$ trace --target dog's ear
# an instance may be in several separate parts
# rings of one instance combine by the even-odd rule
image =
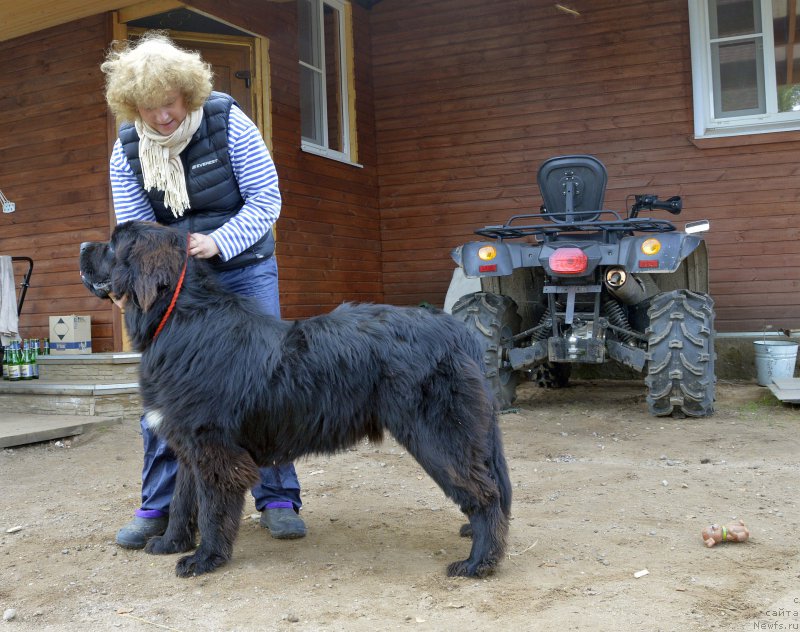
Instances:
[[[112,285],[119,295],[126,295],[146,313],[161,294],[173,291],[178,281],[186,256],[185,242],[173,231],[153,226],[134,232],[122,247],[117,249],[117,263]]]

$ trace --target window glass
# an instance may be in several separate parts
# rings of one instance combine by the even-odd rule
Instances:
[[[752,40],[733,43],[712,44],[712,68],[714,73],[715,117],[735,116],[765,112],[764,92],[762,86],[763,71],[761,63],[762,57],[758,44]]]
[[[349,160],[349,121],[347,88],[350,78],[346,75],[348,66],[345,57],[346,44],[344,40],[345,26],[345,6],[341,0],[298,0],[298,12],[301,112],[301,126],[304,149],[342,160]]]
[[[340,34],[340,12],[325,4],[324,11],[324,32],[326,75],[327,119],[328,131],[328,147],[338,151],[342,151],[342,94],[341,90],[342,84],[341,70],[342,66]]]
[[[319,73],[306,67],[300,67],[300,74],[301,83],[300,87],[301,99],[301,119],[302,137],[320,145],[324,145],[324,137],[322,133],[322,113],[316,105],[320,101],[321,85],[321,77]]]
[[[299,55],[300,61],[313,66],[319,67],[318,51],[315,51],[315,42],[316,38],[315,31],[314,9],[311,0],[299,0],[298,5]]]
[[[709,16],[711,37],[716,39],[756,33],[761,31],[760,11],[758,7],[759,0],[709,0]]]

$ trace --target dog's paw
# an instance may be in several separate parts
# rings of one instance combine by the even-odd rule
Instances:
[[[150,538],[146,544],[144,549],[146,553],[158,555],[164,555],[185,552],[191,550],[194,546],[194,542],[182,542],[175,540],[166,538],[165,536],[155,536]]]
[[[183,557],[176,563],[176,575],[180,577],[189,577],[196,576],[211,572],[226,563],[227,559],[220,555],[210,554],[212,555],[203,555],[198,553]]]
[[[485,577],[493,572],[495,567],[494,565],[475,563],[468,559],[451,563],[448,567],[447,574],[450,577],[464,577],[481,578]]]
[[[473,529],[471,523],[465,523],[460,527],[459,535],[462,537],[472,538],[473,534]]]

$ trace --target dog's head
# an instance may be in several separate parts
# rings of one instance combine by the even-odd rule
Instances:
[[[162,294],[170,294],[175,288],[186,258],[186,234],[149,222],[133,221],[118,225],[114,231],[109,242],[84,242],[80,248],[80,272],[83,283],[91,292],[100,298],[122,303],[130,302],[146,313]]]

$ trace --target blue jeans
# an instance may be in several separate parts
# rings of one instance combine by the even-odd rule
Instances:
[[[144,445],[144,465],[142,473],[142,506],[136,513],[145,517],[153,517],[167,514],[174,489],[178,465],[176,457],[166,444],[151,432],[142,418],[141,423]],[[280,317],[277,264],[274,256],[262,262],[242,268],[218,273],[218,279],[226,289],[241,295],[255,297],[266,313]],[[260,481],[252,490],[257,511],[262,511],[269,506],[287,507],[291,504],[296,511],[301,508],[300,486],[293,464],[260,468]]]

